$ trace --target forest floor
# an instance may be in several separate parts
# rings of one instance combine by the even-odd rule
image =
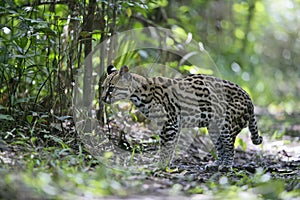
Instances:
[[[148,169],[140,166],[136,166],[127,170],[120,171],[112,169],[107,169],[96,159],[77,144],[76,140],[72,139],[64,140],[70,137],[70,132],[59,130],[48,132],[36,126],[34,131],[36,131],[35,137],[24,136],[29,128],[19,127],[18,132],[13,131],[2,133],[2,139],[0,139],[0,177],[0,199],[68,199],[72,198],[81,199],[145,199],[149,200],[164,199],[222,199],[226,198],[235,199],[300,199],[300,125],[297,114],[283,118],[266,116],[261,118],[259,126],[264,137],[264,144],[257,146],[252,145],[247,134],[241,134],[241,143],[237,145],[233,170],[229,172],[212,172],[205,170],[204,166],[215,158],[209,153],[203,153],[203,148],[199,148],[199,145],[190,145],[187,152],[178,155],[173,162],[173,166],[170,171]],[[133,124],[130,129],[134,130]],[[43,136],[43,140],[38,139]]]
[[[283,136],[280,140],[265,136],[263,147],[254,147],[247,143],[247,149],[242,151],[241,147],[236,148],[235,159],[235,163],[231,172],[209,171],[205,170],[205,165],[214,159],[210,153],[203,157],[184,155],[174,160],[172,171],[161,171],[157,172],[153,171],[147,174],[130,176],[129,180],[134,181],[141,181],[140,188],[131,194],[129,199],[162,199],[179,199],[217,199],[221,199],[225,198],[238,199],[300,199],[300,197],[290,196],[285,197],[281,195],[282,191],[300,193],[300,137]]]

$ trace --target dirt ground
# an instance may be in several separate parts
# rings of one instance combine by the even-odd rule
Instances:
[[[175,193],[175,196],[184,194],[182,198],[196,187],[211,182],[219,183],[226,177],[224,181],[238,185],[245,180],[245,177],[252,179],[256,177],[258,173],[265,174],[271,180],[282,180],[285,184],[285,191],[300,190],[300,138],[297,132],[297,126],[287,126],[284,131],[282,127],[280,129],[272,124],[271,126],[262,128],[262,134],[264,141],[262,145],[256,146],[252,144],[247,130],[242,132],[239,136],[241,143],[236,147],[233,171],[229,172],[212,172],[205,170],[205,165],[215,159],[208,151],[212,147],[206,136],[199,140],[195,140],[187,144],[179,141],[179,146],[187,147],[183,153],[178,153],[173,162],[171,172],[163,171],[151,171],[145,176],[136,175],[132,177],[132,180],[141,180],[141,189],[136,191],[133,195],[144,195],[154,194],[167,197],[171,199],[170,194]],[[135,137],[138,137],[136,133],[142,131],[142,132],[149,131],[131,124],[129,129],[122,127],[122,131],[125,131],[127,135],[134,131]],[[190,196],[189,199],[193,197],[203,199],[208,199],[200,194],[197,196]],[[282,134],[276,130],[288,132],[294,134]],[[138,196],[141,200],[143,196]],[[189,132],[189,135],[194,134]],[[119,137],[118,142],[121,142]],[[151,199],[156,199],[155,196]]]

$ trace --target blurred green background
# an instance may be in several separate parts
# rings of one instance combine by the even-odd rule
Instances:
[[[0,56],[1,63],[0,80],[0,92],[1,118],[9,119],[14,117],[13,109],[18,107],[22,110],[38,108],[44,111],[66,114],[71,102],[69,97],[72,92],[72,82],[78,69],[83,67],[83,61],[87,54],[93,50],[93,45],[105,40],[110,35],[135,28],[150,26],[164,27],[170,29],[178,28],[186,34],[190,33],[193,39],[202,43],[220,71],[222,78],[228,79],[239,84],[251,94],[257,106],[265,107],[271,112],[284,112],[291,113],[299,110],[300,42],[300,0],[258,0],[222,1],[192,0],[182,1],[178,0],[146,1],[82,1],[54,2],[24,1],[20,0],[12,1],[5,0],[0,3],[1,7]],[[161,61],[172,66],[171,62],[166,59]],[[182,73],[186,73],[181,68],[177,67]],[[148,59],[154,61],[150,54]]]
[[[157,0],[70,0],[66,1],[48,0],[1,0],[0,5],[0,159],[0,198],[8,199],[35,198],[72,198],[76,196],[90,196],[123,195],[130,194],[129,188],[141,188],[142,183],[150,173],[146,171],[142,178],[129,174],[106,169],[84,147],[78,139],[72,123],[72,96],[77,73],[82,72],[89,81],[93,75],[88,55],[95,50],[96,45],[106,40],[112,35],[128,30],[150,26],[167,28],[191,36],[194,41],[201,42],[219,70],[217,75],[241,85],[251,95],[259,113],[280,116],[261,121],[263,130],[278,139],[284,138],[285,132],[280,123],[276,131],[265,129],[285,117],[281,116],[291,115],[295,137],[299,132],[298,119],[300,108],[300,0]],[[242,179],[230,182],[225,178],[220,177],[220,184],[212,178],[206,185],[199,185],[194,181],[190,193],[206,193],[212,195],[227,195],[251,194],[261,199],[257,194],[267,188],[266,198],[282,199],[299,196],[299,179],[294,179],[285,185],[285,179],[278,180],[276,186],[268,173],[257,171],[253,179],[247,174],[236,174]],[[108,64],[113,62],[119,67],[131,59],[136,66],[155,61],[170,66],[184,74],[192,72],[188,66],[181,66],[178,57],[150,50],[146,53],[142,51],[127,52],[126,44],[110,42],[110,46],[123,47],[124,56],[115,60],[113,48],[99,50],[108,52],[100,54],[99,64],[95,65],[101,75]],[[85,102],[90,103],[92,98],[87,93]],[[288,193],[294,188],[298,189],[298,193]],[[199,63],[198,67],[204,66],[208,63]],[[138,40],[150,40],[141,36]],[[92,87],[87,84],[85,90]],[[290,122],[284,125],[290,127]]]

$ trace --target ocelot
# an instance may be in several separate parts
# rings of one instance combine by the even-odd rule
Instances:
[[[220,79],[212,76],[200,74],[193,74],[183,78],[172,79],[164,77],[159,77],[147,78],[137,74],[130,72],[128,67],[124,66],[118,71],[113,65],[107,66],[107,76],[103,83],[103,92],[101,96],[102,101],[111,104],[120,100],[129,99],[139,110],[144,116],[155,121],[161,128],[160,135],[160,164],[164,167],[169,166],[178,140],[179,133],[181,128],[202,127],[207,127],[211,139],[215,147],[217,155],[216,161],[212,164],[206,166],[206,169],[221,170],[228,170],[232,168],[234,156],[234,144],[236,137],[243,128],[249,127],[253,144],[258,145],[262,143],[263,137],[259,136],[254,111],[254,107],[248,94],[239,86],[229,81]]]

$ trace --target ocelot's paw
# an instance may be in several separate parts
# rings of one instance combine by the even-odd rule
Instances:
[[[219,165],[218,168],[219,171],[222,172],[228,172],[232,171],[232,166],[228,165]]]
[[[208,164],[205,166],[205,170],[208,171],[218,171],[219,166],[219,162],[217,161],[214,162],[210,164]]]
[[[159,168],[163,171],[166,171],[166,169],[170,168],[170,163],[164,162],[159,162],[157,166]]]

